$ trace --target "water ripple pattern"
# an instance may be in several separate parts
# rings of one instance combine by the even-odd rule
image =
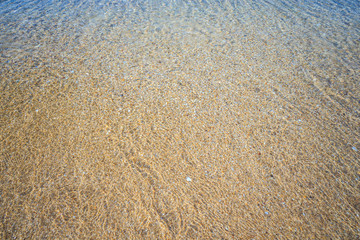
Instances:
[[[360,239],[360,193],[359,189],[360,169],[360,3],[356,0],[260,0],[256,1],[242,0],[162,0],[0,0],[0,238],[73,239]]]

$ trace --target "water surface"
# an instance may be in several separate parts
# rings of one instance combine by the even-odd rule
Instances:
[[[4,238],[134,238],[212,238],[216,239],[277,238],[337,238],[354,239],[359,236],[359,219],[360,81],[360,2],[355,0],[282,1],[278,0],[184,1],[180,0],[120,1],[105,0],[93,1],[56,1],[0,1],[0,142],[1,172],[0,183],[1,233]]]

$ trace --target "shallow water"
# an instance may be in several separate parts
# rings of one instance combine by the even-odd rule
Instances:
[[[360,230],[356,224],[360,221],[359,185],[360,110],[360,3],[356,0],[282,1],[278,0],[240,1],[110,1],[7,1],[0,1],[0,125],[1,169],[0,186],[4,194],[0,195],[1,215],[9,217],[2,221],[1,236],[35,237],[118,238],[225,238],[287,238],[355,238],[360,236]]]
[[[223,68],[223,75],[231,81],[231,74],[242,72],[257,82],[260,75],[265,78],[273,78],[276,73],[291,78],[293,71],[304,75],[302,81],[307,82],[337,103],[357,118],[359,117],[359,66],[360,6],[358,1],[258,1],[254,3],[249,1],[107,1],[2,1],[0,8],[0,22],[1,30],[0,39],[1,65],[12,66],[30,58],[38,64],[43,64],[49,54],[60,53],[63,62],[69,58],[78,59],[86,58],[83,64],[91,68],[98,62],[108,74],[121,71],[124,76],[131,76],[136,61],[146,65],[143,70],[154,76],[166,77],[166,73],[172,69],[181,70],[187,60],[197,65],[198,71],[205,72],[215,68]],[[165,64],[161,69],[151,66],[160,61]],[[222,65],[217,61],[217,57],[221,57]],[[91,54],[92,58],[87,58],[85,54]],[[108,60],[100,60],[104,55]]]

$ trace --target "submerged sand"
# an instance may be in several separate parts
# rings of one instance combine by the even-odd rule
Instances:
[[[91,4],[80,1],[41,7],[29,4],[21,7],[16,16],[11,4],[4,1],[2,6],[10,9],[0,17],[0,220],[0,238],[101,239],[355,239],[360,237],[360,212],[359,165],[360,149],[359,24],[351,18],[340,23],[335,16],[327,18],[322,8],[307,12],[290,0],[290,8],[280,2],[276,6],[260,0],[255,3],[244,1],[205,4],[175,1],[165,5],[129,2],[119,6],[110,1]]]

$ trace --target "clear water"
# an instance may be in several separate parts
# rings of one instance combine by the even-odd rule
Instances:
[[[274,95],[302,112],[313,112],[325,110],[327,115],[342,113],[347,116],[347,120],[333,120],[353,134],[347,142],[352,145],[358,144],[358,134],[353,129],[359,129],[360,107],[360,2],[356,0],[336,1],[328,0],[306,1],[282,1],[278,0],[240,1],[154,1],[107,1],[15,1],[9,0],[0,2],[0,73],[3,81],[37,81],[38,79],[19,79],[18,73],[26,71],[46,78],[48,82],[55,81],[65,81],[69,78],[85,81],[88,77],[100,79],[114,87],[119,80],[130,82],[143,81],[149,84],[160,84],[185,77],[190,82],[204,88],[208,88],[208,79],[221,82],[224,87],[238,86],[247,87],[245,82],[264,89],[270,89]],[[54,69],[53,74],[47,69]]]
[[[16,1],[9,0],[0,2],[0,59],[2,65],[18,63],[32,57],[37,64],[46,64],[50,55],[56,55],[66,62],[68,58],[83,59],[82,65],[94,68],[95,62],[100,64],[109,73],[114,73],[121,69],[123,76],[131,75],[131,66],[140,61],[146,65],[144,69],[154,74],[166,75],[167,69],[180,68],[186,59],[199,67],[199,71],[206,71],[212,68],[223,68],[224,74],[228,77],[237,72],[245,72],[246,76],[256,78],[260,75],[268,79],[278,74],[288,77],[293,76],[293,71],[304,74],[303,81],[307,81],[342,105],[358,117],[360,96],[359,86],[360,42],[360,2],[355,0],[341,1],[320,0],[314,1],[283,1],[277,0],[241,1],[100,1]],[[165,61],[166,65],[163,69],[146,69],[154,61]],[[102,56],[106,56],[107,60],[100,60]],[[221,67],[217,58],[221,58]],[[92,59],[85,55],[90,54]],[[153,50],[156,54],[151,56]]]
[[[326,231],[334,227],[332,238],[341,238],[340,229],[360,232],[356,225],[358,214],[358,195],[360,131],[360,2],[356,0],[210,0],[206,1],[176,0],[137,0],[131,1],[109,0],[54,0],[44,1],[22,0],[0,0],[0,84],[6,90],[6,81],[14,82],[41,81],[42,85],[54,82],[78,81],[79,85],[91,79],[102,82],[114,91],[122,94],[118,88],[127,84],[134,93],[129,99],[124,119],[138,121],[141,115],[137,114],[130,100],[147,98],[166,105],[158,107],[164,113],[168,113],[167,103],[174,108],[174,117],[181,118],[185,127],[196,123],[199,130],[185,129],[190,136],[186,151],[203,161],[206,169],[205,180],[218,160],[224,160],[218,165],[231,164],[234,178],[248,168],[239,165],[256,166],[250,163],[265,155],[259,151],[268,149],[267,160],[277,162],[271,168],[296,169],[305,169],[309,175],[282,177],[283,169],[278,171],[290,202],[288,207],[274,207],[276,211],[265,211],[265,215],[279,214],[280,224],[288,224],[285,217],[303,209],[302,218],[294,218],[296,224]],[[14,108],[0,107],[1,112],[9,115],[2,123],[13,138],[1,136],[2,153],[22,151],[14,140],[22,131],[21,127],[11,130]],[[149,151],[157,158],[165,146],[171,150],[161,158],[165,159],[187,144],[179,144],[181,137],[174,138],[175,147],[168,145],[167,139],[158,137],[159,144],[154,143]],[[254,177],[265,190],[252,192],[264,198],[272,196],[277,202],[280,190],[269,193],[264,182],[271,184],[270,180],[258,174],[254,168]],[[296,192],[311,185],[317,192],[316,201],[301,205],[292,204],[295,197],[303,204],[305,198]],[[84,87],[77,97],[88,96],[89,108],[70,116],[79,116],[92,122],[90,98],[97,98],[95,89],[90,96],[82,93],[88,90]],[[42,142],[32,146],[38,153],[38,146],[53,154],[59,149],[59,160],[65,151],[58,141],[50,151]],[[182,164],[177,173],[189,185],[199,182],[198,176],[184,174]],[[93,155],[79,140],[74,150],[80,157]],[[253,188],[254,182],[248,182],[243,189],[231,187],[235,192]],[[252,204],[254,199],[246,192],[238,195]],[[45,124],[28,132],[43,136],[39,129],[49,127]],[[0,101],[22,105],[5,97],[0,90]],[[353,196],[355,204],[351,205],[341,199],[348,195]],[[64,116],[53,114],[54,118],[44,118],[55,123]],[[253,220],[254,225],[262,227],[270,222]],[[192,199],[192,195],[180,196],[174,191],[174,198]],[[197,146],[197,133],[206,140]],[[228,212],[238,211],[237,205],[231,205]],[[151,122],[152,126],[162,127],[163,122]],[[46,112],[34,107],[27,112]],[[108,156],[118,155],[111,147]],[[287,186],[287,179],[292,179],[295,184]],[[184,160],[181,154],[173,162]],[[212,210],[213,204],[206,204],[206,209]],[[150,86],[158,87],[158,91],[150,90]],[[105,150],[94,155],[100,158]],[[160,200],[168,196],[160,193]],[[98,116],[100,127],[103,116]],[[180,91],[170,95],[169,90]],[[203,127],[199,119],[206,120]],[[95,150],[103,147],[99,142]],[[219,215],[218,222],[226,218]],[[65,107],[65,113],[73,112]],[[304,166],[296,163],[304,160]],[[21,193],[25,200],[31,199]],[[238,234],[237,224],[233,230]],[[10,221],[9,226],[18,225]],[[286,231],[280,227],[279,233]],[[101,101],[109,100],[102,96]],[[84,133],[85,138],[93,139]],[[292,190],[297,193],[290,196]],[[207,227],[205,219],[202,225]]]

